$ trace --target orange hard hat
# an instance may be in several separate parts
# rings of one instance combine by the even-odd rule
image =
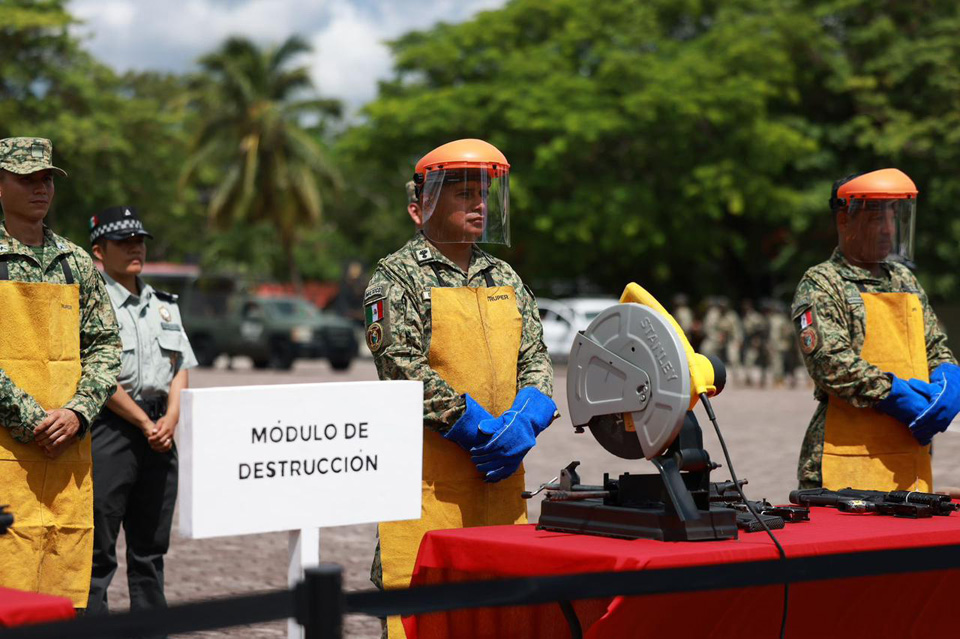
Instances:
[[[433,170],[448,169],[476,168],[483,167],[493,170],[497,174],[508,171],[510,166],[506,158],[496,147],[489,143],[478,139],[460,139],[440,146],[429,152],[418,161],[415,171],[415,181],[422,185],[426,173]]]
[[[888,168],[865,173],[850,180],[838,188],[837,197],[847,201],[851,199],[911,199],[917,196],[918,190],[913,181],[904,173],[898,169]]]

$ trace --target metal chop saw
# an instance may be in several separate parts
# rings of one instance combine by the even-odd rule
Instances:
[[[537,528],[627,538],[652,538],[666,541],[728,539],[737,537],[736,511],[710,503],[710,471],[718,467],[702,447],[702,432],[692,410],[700,399],[718,394],[723,389],[726,372],[721,361],[695,353],[674,318],[643,288],[633,282],[626,287],[619,304],[603,311],[575,338],[570,355],[567,384],[569,415],[578,434],[586,427],[608,452],[625,459],[649,459],[659,474],[623,474],[613,480],[605,473],[602,486],[581,485],[575,461],[562,470],[559,481],[542,485],[539,491],[523,494],[528,498],[546,489]]]

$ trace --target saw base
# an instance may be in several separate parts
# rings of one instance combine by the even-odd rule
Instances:
[[[560,472],[560,482],[541,503],[541,513],[538,529],[633,539],[644,538],[665,541],[691,541],[735,539],[739,536],[735,509],[712,504],[710,500],[710,473],[716,466],[702,446],[702,431],[693,413],[687,412],[679,434],[665,454],[652,460],[660,474],[637,474],[625,473],[612,480],[606,472],[601,486],[582,486],[576,469],[580,462],[573,462]]]
[[[602,499],[564,502],[544,500],[541,505],[541,513],[537,528],[551,531],[594,535],[627,539],[643,538],[664,541],[695,541],[737,539],[738,533],[735,510],[726,508],[712,508],[708,511],[701,511],[698,519],[683,521],[674,513],[669,513],[662,509],[651,509],[605,505]]]

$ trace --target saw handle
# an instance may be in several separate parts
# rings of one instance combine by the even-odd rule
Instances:
[[[629,283],[625,288],[620,299],[620,303],[636,303],[652,308],[666,318],[679,336],[687,357],[691,379],[691,395],[690,410],[694,408],[701,394],[706,393],[708,397],[712,397],[722,392],[726,377],[725,367],[718,358],[705,356],[694,351],[680,326],[669,312],[647,291],[637,283]]]

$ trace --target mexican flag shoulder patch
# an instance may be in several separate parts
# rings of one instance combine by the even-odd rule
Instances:
[[[365,306],[365,318],[367,325],[383,320],[384,316],[384,300],[380,299]]]

